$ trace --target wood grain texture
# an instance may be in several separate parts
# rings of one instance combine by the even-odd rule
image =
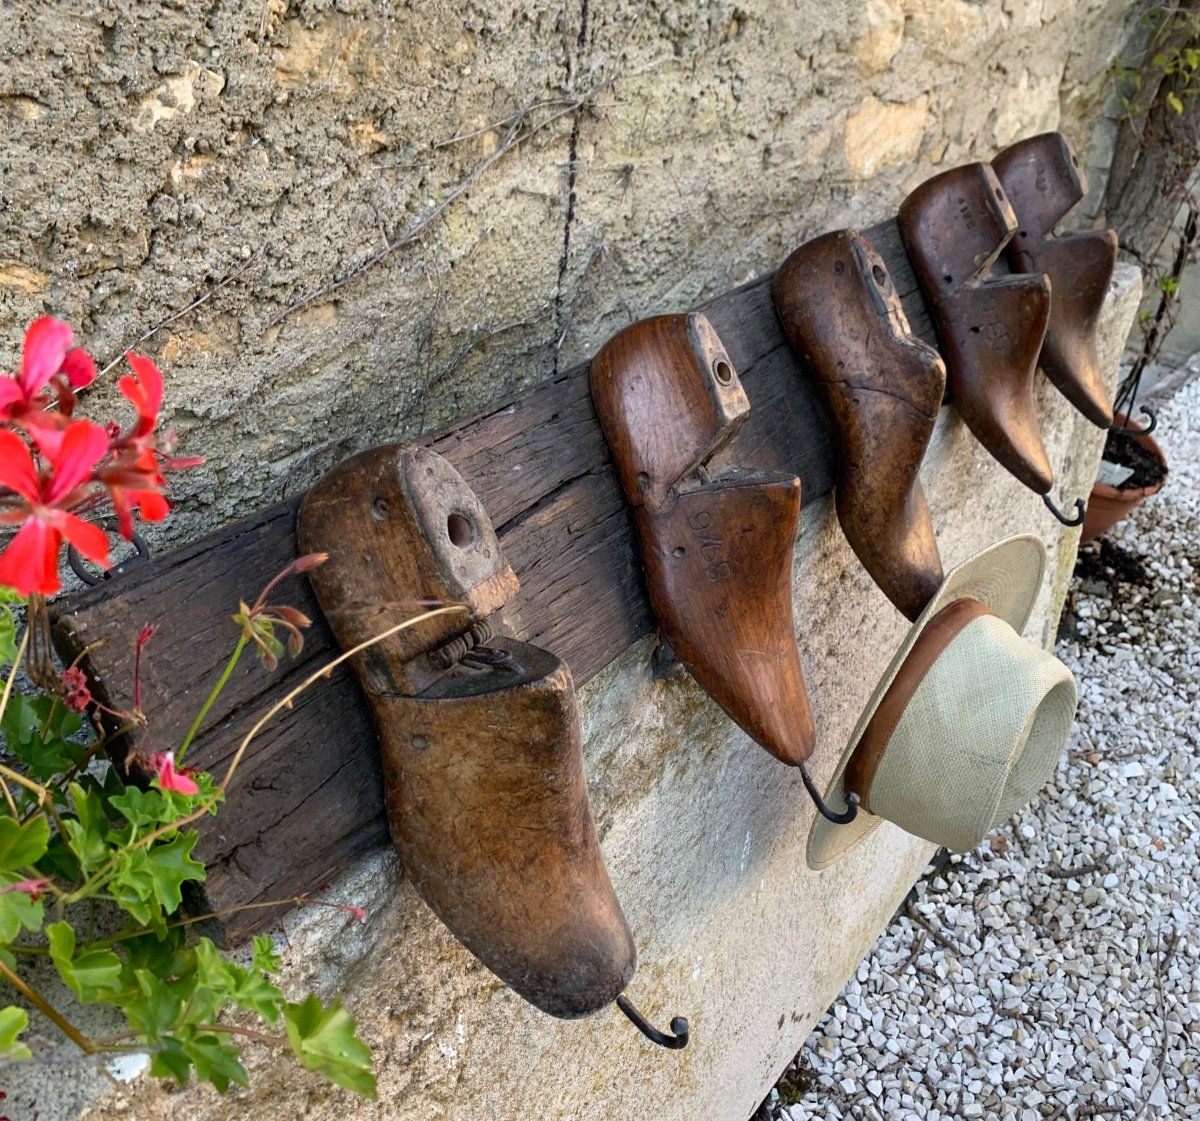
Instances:
[[[815,747],[815,731],[798,648],[792,608],[791,571],[801,499],[799,479],[784,471],[745,471],[736,463],[717,466],[716,454],[733,442],[750,406],[729,356],[704,314],[656,316],[630,325],[607,342],[591,361],[591,396],[634,516],[648,597],[663,634],[701,687],[759,744],[787,765],[801,766]]]
[[[509,634],[552,650],[568,665],[577,684],[585,682],[653,626],[638,561],[632,519],[593,411],[585,366],[420,441],[453,464],[481,500],[522,589],[503,611]],[[275,921],[297,893],[314,888],[386,836],[378,751],[364,699],[348,671],[310,691],[253,743],[221,815],[201,823],[200,855],[211,866],[203,905],[215,911],[280,898],[280,907],[237,912],[223,920],[221,934],[233,943]],[[143,702],[159,749],[178,744],[227,658],[236,633],[229,616],[296,555],[296,496],[119,577],[54,604],[55,640],[65,659],[80,656],[104,703],[121,710],[132,706],[133,636],[145,622],[160,628],[143,657]],[[770,274],[706,303],[703,310],[721,338],[748,395],[752,410],[729,450],[740,466],[797,474],[806,504],[830,492],[835,474],[835,432],[818,388],[801,371],[772,308]],[[282,585],[272,599],[292,604],[316,619],[300,660],[270,675],[248,657],[206,720],[187,762],[219,772],[251,725],[282,692],[335,654],[335,646],[306,580],[295,578]],[[914,332],[933,343],[933,328],[893,220],[863,231],[886,260]]]

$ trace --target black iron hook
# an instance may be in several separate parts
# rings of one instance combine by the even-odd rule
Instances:
[[[1138,411],[1149,418],[1149,423],[1140,428],[1128,425],[1122,425],[1114,424],[1110,425],[1110,431],[1128,435],[1147,435],[1156,429],[1158,422],[1157,410],[1148,405],[1142,405]]]
[[[847,794],[845,798],[847,809],[841,813],[835,813],[826,806],[811,780],[805,768],[801,766],[799,770],[806,789],[820,814],[833,824],[848,824],[854,820],[858,812],[859,800],[858,795],[852,792]]]
[[[1048,494],[1043,496],[1043,500],[1047,508],[1062,525],[1069,527],[1074,527],[1082,524],[1086,513],[1086,505],[1083,499],[1077,498],[1074,503],[1076,511],[1075,516],[1070,518],[1058,509]]]
[[[123,574],[130,569],[150,559],[150,552],[148,544],[135,530],[129,540],[136,551],[133,555],[97,575],[87,569],[81,556],[73,544],[69,546],[67,554],[68,563],[74,574],[86,585],[94,586]]]
[[[616,1005],[644,1036],[660,1046],[670,1049],[681,1049],[687,1046],[689,1039],[689,1023],[685,1017],[677,1016],[671,1020],[670,1029],[673,1035],[667,1035],[649,1024],[641,1015],[629,999],[622,994],[616,998]]]

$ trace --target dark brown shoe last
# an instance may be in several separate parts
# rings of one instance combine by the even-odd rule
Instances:
[[[813,751],[815,732],[795,636],[791,588],[792,559],[800,504],[800,480],[788,474],[708,469],[710,457],[730,440],[750,408],[728,355],[705,316],[695,313],[656,317],[632,325],[610,340],[593,359],[590,376],[593,401],[634,514],[650,601],[665,636],[700,685],[757,742],[786,764],[799,766]]]
[[[1033,399],[1033,380],[1050,310],[1050,283],[1045,277],[1029,275],[989,276],[993,265],[1018,225],[992,168],[976,162],[943,173],[918,186],[901,205],[898,224],[905,247],[934,318],[954,405],[980,443],[1012,474],[1037,493],[1047,495],[1053,486],[1053,473],[1041,437]]]
[[[370,450],[338,466],[309,493],[299,513],[298,533],[301,550],[329,552],[329,561],[309,576],[340,646],[348,650],[422,610],[421,601],[467,604],[468,611],[441,615],[374,645],[353,659],[381,741],[388,818],[400,859],[417,892],[469,950],[521,996],[552,1015],[573,1019],[612,1003],[631,978],[636,962],[634,943],[607,874],[588,803],[573,685],[566,665],[545,650],[511,639],[489,637],[484,621],[517,591],[517,584],[479,500],[447,462],[426,449],[391,446]]]
[[[857,231],[842,230],[814,239],[792,253],[777,273],[772,287],[776,309],[803,367],[819,384],[837,424],[840,458],[835,500],[842,531],[866,569],[890,600],[911,620],[916,619],[942,583],[943,573],[936,537],[918,472],[944,396],[946,370],[938,353],[913,335],[883,259]]]
[[[1089,421],[1103,429],[1112,426],[1112,406],[1096,352],[1096,327],[1116,262],[1117,236],[1114,230],[1093,230],[1054,235],[1054,227],[1083,197],[1086,187],[1075,157],[1064,135],[1055,131],[1013,143],[991,161],[1014,211],[1020,228],[1004,250],[1010,266],[1017,273],[1045,273],[1051,280],[1051,312],[1039,362],[1050,380]]]

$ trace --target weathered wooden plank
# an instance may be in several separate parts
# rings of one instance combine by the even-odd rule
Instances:
[[[454,464],[482,500],[523,588],[504,613],[515,635],[548,647],[568,662],[578,684],[587,680],[652,627],[631,522],[592,408],[585,367],[427,438],[426,443]],[[385,835],[377,751],[366,708],[350,673],[319,684],[267,726],[246,755],[221,815],[202,824],[200,853],[210,866],[205,907],[216,912],[308,892]],[[63,655],[72,659],[90,647],[83,661],[105,703],[118,710],[133,706],[133,633],[146,622],[160,629],[142,659],[143,702],[159,749],[179,742],[224,664],[237,634],[229,616],[294,557],[297,498],[283,502],[98,587],[71,596],[55,607],[55,636]],[[837,458],[824,402],[797,365],[772,309],[769,277],[762,277],[705,305],[741,376],[753,409],[737,441],[736,459],[743,465],[791,471],[801,478],[805,503],[829,492]],[[287,689],[336,653],[306,581],[293,578],[271,598],[293,604],[318,620],[299,661],[269,675],[250,657],[239,667],[194,744],[188,762],[220,772],[249,728]],[[865,231],[888,262],[915,330],[932,342],[932,328],[892,221]],[[238,912],[225,917],[221,932],[232,942],[270,923],[289,903]]]

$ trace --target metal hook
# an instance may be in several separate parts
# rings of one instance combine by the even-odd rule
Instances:
[[[689,1023],[685,1017],[677,1016],[671,1020],[670,1029],[673,1035],[668,1035],[658,1030],[647,1022],[628,998],[621,994],[616,999],[616,1005],[646,1038],[662,1047],[670,1049],[683,1049],[689,1041]]]
[[[1086,509],[1085,500],[1078,498],[1075,501],[1076,516],[1070,518],[1058,509],[1048,494],[1043,496],[1043,500],[1047,508],[1062,525],[1069,527],[1080,526],[1084,520]]]
[[[1128,425],[1120,425],[1114,424],[1110,426],[1110,431],[1129,435],[1146,435],[1154,431],[1157,426],[1158,420],[1157,410],[1147,405],[1142,405],[1138,411],[1149,418],[1149,423],[1143,427],[1139,428]]]
[[[150,559],[149,544],[134,530],[129,542],[134,546],[136,553],[96,576],[85,567],[83,559],[73,544],[69,546],[67,554],[68,563],[74,574],[86,585],[93,586],[123,574],[131,568]]]
[[[801,766],[799,770],[806,789],[820,814],[833,824],[848,824],[854,820],[858,812],[859,800],[858,795],[852,792],[848,793],[845,798],[847,809],[841,813],[835,813],[826,806],[812,782],[805,768]]]

